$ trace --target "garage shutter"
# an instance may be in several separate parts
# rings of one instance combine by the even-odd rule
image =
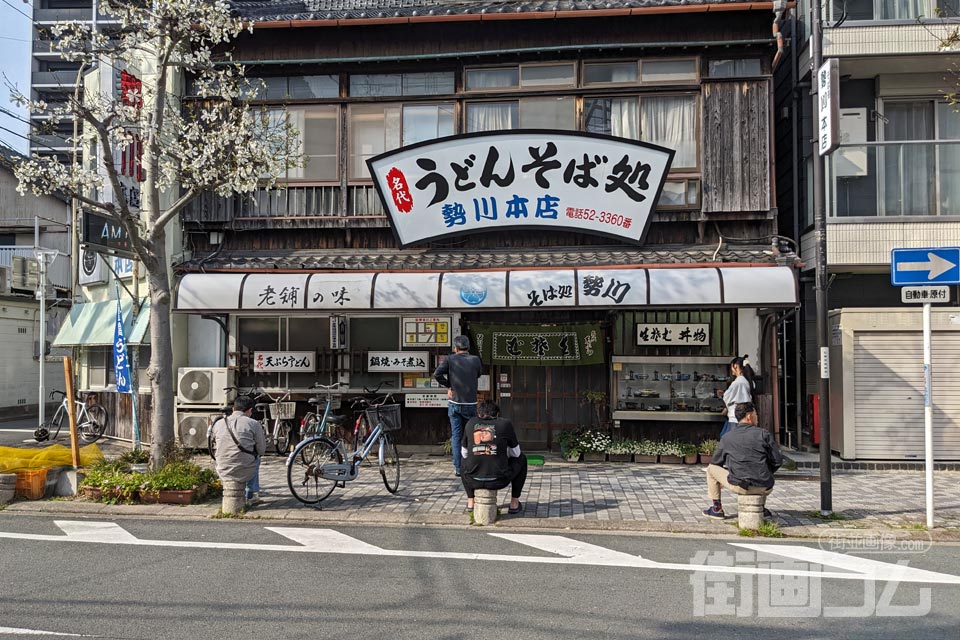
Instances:
[[[871,333],[854,334],[856,455],[858,459],[924,459],[923,373],[922,368],[922,335],[918,332]],[[960,333],[934,332],[932,337],[934,458],[938,460],[960,460]]]

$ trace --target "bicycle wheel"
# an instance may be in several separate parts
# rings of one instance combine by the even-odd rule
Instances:
[[[389,434],[382,434],[379,439],[379,454],[380,472],[386,489],[392,494],[396,493],[399,487],[400,473],[400,466],[398,453],[396,445],[392,438]]]
[[[50,422],[45,425],[48,433],[48,439],[55,440],[59,434],[63,424],[65,422],[66,412],[59,409],[58,410]]]
[[[362,413],[355,423],[354,438],[354,450],[359,451],[368,436],[372,430],[370,426],[369,421],[365,413]]]
[[[318,419],[316,414],[312,412],[308,412],[304,416],[301,423],[302,424],[300,436],[302,441],[304,441],[314,436],[319,435],[317,432],[317,427]]]
[[[89,444],[94,442],[100,438],[103,434],[107,425],[108,415],[105,409],[99,405],[91,405],[86,408],[86,418],[82,423],[78,424],[78,430],[80,439]]]
[[[216,445],[213,433],[213,427],[215,423],[212,423],[208,426],[207,435],[208,454],[216,461]]]
[[[342,456],[335,443],[322,437],[302,441],[295,449],[287,463],[287,473],[288,485],[294,497],[305,504],[316,504],[328,497],[336,486],[337,481],[323,478],[318,475],[319,468],[325,464],[339,464],[343,462]]]
[[[288,452],[288,447],[290,443],[290,436],[292,428],[291,422],[287,420],[283,420],[278,422],[275,428],[275,435],[274,442],[277,455],[282,456],[286,456]]]

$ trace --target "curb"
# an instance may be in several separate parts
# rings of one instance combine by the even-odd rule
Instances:
[[[669,535],[691,535],[741,539],[734,526],[735,518],[719,523],[654,522],[630,520],[591,520],[571,518],[506,517],[497,521],[492,529],[502,529],[556,532],[619,533]],[[466,514],[369,513],[360,509],[350,512],[313,509],[307,507],[296,509],[275,509],[259,507],[248,512],[244,517],[222,519],[241,522],[268,521],[272,522],[355,526],[359,525],[473,527]],[[192,520],[210,520],[217,514],[220,505],[117,505],[80,501],[55,500],[10,503],[2,512],[23,515],[29,515],[173,518]],[[960,542],[960,529],[909,530],[892,528],[872,529],[802,526],[782,527],[783,539],[840,539],[911,540],[937,542]],[[751,540],[765,539],[759,536]]]

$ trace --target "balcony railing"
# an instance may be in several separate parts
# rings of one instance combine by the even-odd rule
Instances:
[[[960,140],[939,141],[874,142],[855,145],[841,145],[829,158],[827,165],[828,213],[832,218],[877,217],[960,216]]]
[[[310,226],[310,221],[320,221],[350,218],[385,218],[384,209],[373,186],[348,186],[346,211],[341,201],[341,188],[337,186],[301,186],[291,185],[284,189],[260,190],[250,194],[222,198],[212,194],[204,194],[187,206],[183,214],[184,219],[202,223],[221,223],[232,222],[239,225],[268,226],[276,224]]]
[[[829,22],[838,22],[843,18],[844,22],[869,21],[902,21],[915,22],[920,19],[939,20],[958,17],[958,0],[834,0],[830,2],[824,2],[824,12]]]
[[[61,88],[73,90],[76,86],[78,71],[53,71],[51,72],[33,72],[32,77],[32,84],[36,86],[40,85],[45,87],[54,88]]]
[[[39,22],[85,21],[91,21],[93,12],[91,7],[82,8],[38,8],[34,9],[34,21]]]

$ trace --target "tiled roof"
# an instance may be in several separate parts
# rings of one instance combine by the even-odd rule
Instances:
[[[325,20],[455,15],[568,12],[575,11],[589,12],[616,9],[637,9],[689,5],[728,4],[739,3],[743,0],[547,0],[521,1],[456,0],[230,0],[238,16],[264,21],[309,20]]]
[[[209,257],[196,257],[177,266],[182,271],[230,270],[249,271],[270,269],[285,270],[349,270],[362,271],[415,270],[431,271],[505,268],[607,266],[645,264],[738,263],[793,263],[794,255],[775,255],[769,246],[736,246],[724,245],[714,259],[715,247],[655,248],[626,249],[618,247],[535,249],[524,251],[476,250],[472,251],[428,250],[304,250],[282,252],[254,251],[225,251]]]

